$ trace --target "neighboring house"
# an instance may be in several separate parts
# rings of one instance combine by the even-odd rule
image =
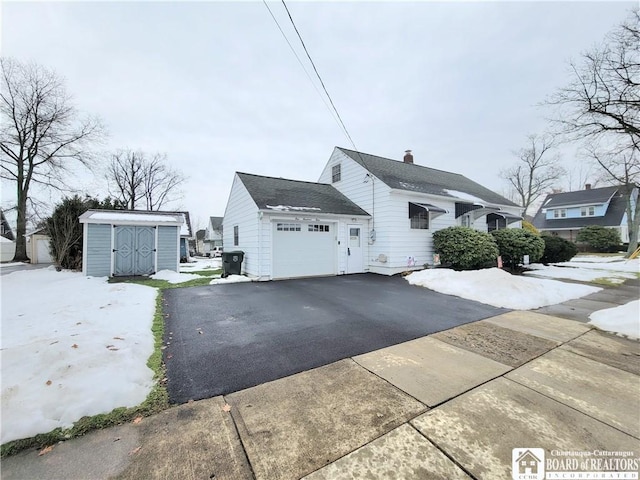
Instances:
[[[112,210],[89,210],[78,218],[83,225],[83,274],[93,276],[120,276],[149,275],[164,269],[179,271],[182,230],[186,217],[183,212],[134,211]]]
[[[0,210],[0,235],[10,241],[15,241],[15,237],[3,210]]]
[[[294,277],[369,272],[391,275],[433,263],[432,232],[454,225],[462,225],[485,231],[521,225],[520,207],[501,196],[461,175],[412,164],[413,156],[408,150],[403,162],[336,147],[320,176],[319,183],[305,182],[236,173],[224,217],[224,243],[226,251],[238,249],[245,251],[244,272],[264,280]]]
[[[206,231],[205,229],[201,229],[197,231],[196,232],[196,246],[195,250],[198,255],[203,255],[205,251],[204,247],[205,245],[204,238],[205,240]]]
[[[180,261],[184,263],[184,262],[188,262],[191,256],[191,251],[196,247],[193,244],[193,248],[190,248],[190,244],[194,243],[195,239],[193,235],[190,219],[189,212],[166,212],[176,215],[182,215],[183,221],[180,232]]]
[[[0,210],[0,262],[9,262],[14,258],[15,252],[15,237],[3,210]]]
[[[584,190],[569,192],[548,194],[534,218],[533,224],[538,230],[547,232],[575,242],[578,231],[585,226],[597,225],[618,230],[623,243],[627,243],[629,239],[626,210],[626,206],[630,195],[632,195],[632,206],[637,201],[638,193],[638,188],[629,188],[623,185],[598,188],[592,188],[587,184]]]
[[[223,247],[223,217],[209,217],[209,223],[206,229],[205,237],[205,241],[204,254],[209,253],[216,247]]]
[[[53,263],[54,261],[50,252],[50,237],[45,228],[41,228],[24,234],[27,239],[27,253],[31,264],[47,263]]]

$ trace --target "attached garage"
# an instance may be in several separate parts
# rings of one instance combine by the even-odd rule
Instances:
[[[83,274],[93,276],[126,276],[149,275],[161,270],[169,270],[178,271],[180,256],[180,229],[185,220],[183,214],[171,212],[89,210],[80,217],[80,221],[83,225]]]
[[[256,279],[267,280],[360,273],[365,271],[365,261],[368,251],[365,232],[369,231],[369,214],[338,191],[332,185],[237,173],[232,187],[223,222],[224,251],[240,250],[244,252],[243,273]]]

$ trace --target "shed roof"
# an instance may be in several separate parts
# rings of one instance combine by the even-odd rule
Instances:
[[[369,154],[340,147],[335,147],[358,163],[390,187],[394,189],[404,190],[453,198],[466,203],[471,202],[487,203],[508,206],[517,206],[516,204],[496,193],[460,174],[445,171]]]
[[[181,212],[135,211],[91,209],[81,215],[79,219],[81,223],[109,223],[113,224],[124,223],[147,224],[156,224],[181,225],[186,221]]]
[[[369,214],[332,186],[328,184],[301,181],[256,175],[238,172],[237,174],[259,209],[264,211],[295,212],[321,214],[338,214],[364,216],[369,216]]]

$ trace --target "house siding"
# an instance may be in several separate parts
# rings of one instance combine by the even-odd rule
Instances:
[[[271,273],[264,271],[264,257],[261,266],[260,259],[260,223],[262,224],[262,230],[264,236],[264,219],[260,222],[258,209],[256,205],[240,178],[236,175],[234,179],[225,211],[223,222],[223,244],[226,252],[239,250],[244,252],[244,258],[242,266],[242,272],[253,277],[260,277]],[[234,226],[238,226],[239,245],[234,245]]]
[[[592,206],[595,207],[594,215],[587,217],[583,217],[581,214],[581,210],[583,206],[575,207],[557,207],[551,208],[546,211],[546,220],[555,220],[554,213],[555,210],[566,210],[566,217],[562,218],[580,218],[601,217],[605,215],[608,207],[610,203],[596,205],[593,204],[589,205],[584,205],[584,207],[588,207]]]
[[[87,236],[85,244],[86,251],[86,268],[85,266],[86,275],[93,276],[107,276],[111,275],[112,243],[112,233],[113,227],[109,224],[87,224]]]
[[[179,227],[175,226],[158,226],[157,235],[157,243],[156,247],[157,251],[157,256],[156,271],[165,270],[170,270],[177,271],[179,267],[179,261],[177,249],[179,234]]]
[[[388,269],[388,262],[380,262],[380,254],[388,258],[391,254],[392,239],[387,228],[379,228],[379,225],[386,225],[387,219],[394,214],[387,199],[390,191],[389,187],[377,178],[365,180],[367,172],[364,168],[339,150],[334,148],[333,153],[320,176],[318,182],[331,184],[353,202],[374,217],[370,219],[360,219],[352,222],[348,221],[340,223],[338,235],[340,242],[338,246],[339,272],[344,272],[346,268],[346,225],[350,223],[363,225],[364,270],[369,271],[383,273]],[[332,167],[337,164],[341,164],[341,180],[332,184]],[[370,240],[371,230],[375,230],[375,242]]]

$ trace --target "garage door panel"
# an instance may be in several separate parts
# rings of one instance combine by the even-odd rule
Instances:
[[[336,273],[336,242],[335,237],[336,233],[335,224],[329,223],[296,223],[274,222],[273,227],[273,278],[286,278],[308,276],[333,275]]]

